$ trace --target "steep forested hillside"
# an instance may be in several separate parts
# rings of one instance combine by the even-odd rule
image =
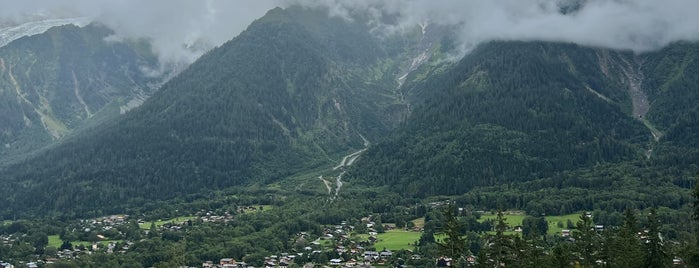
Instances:
[[[159,83],[159,78],[144,74],[143,70],[157,68],[157,60],[146,41],[110,42],[104,39],[113,34],[111,30],[97,25],[91,25],[81,28],[71,25],[53,28],[42,34],[21,38],[0,49],[0,105],[0,163],[9,158],[44,146],[69,134],[74,130],[90,122],[96,122],[119,114],[121,106],[133,100],[139,101],[148,96],[156,88],[150,84]]]
[[[693,43],[680,42],[671,45],[657,52],[644,55],[642,69],[647,83],[644,87],[648,91],[651,104],[648,114],[648,120],[654,124],[662,134],[657,150],[667,165],[681,164],[682,166],[695,165],[699,157],[699,105],[699,54],[699,44]]]
[[[624,83],[612,74],[607,77],[599,67],[598,60],[599,50],[572,45],[531,42],[494,42],[480,47],[468,55],[451,69],[412,86],[424,101],[420,103],[404,126],[384,142],[372,148],[355,169],[355,176],[375,183],[393,185],[408,195],[458,194],[467,191],[474,186],[520,181],[549,175],[553,172],[601,163],[641,158],[643,149],[650,140],[650,134],[641,123],[624,112],[631,106]],[[613,52],[614,57],[622,58],[630,56]]]
[[[3,188],[4,213],[14,213],[31,208],[37,211],[63,211],[69,213],[124,208],[127,201],[137,205],[144,200],[165,199],[183,194],[232,186],[269,183],[299,171],[338,162],[342,153],[364,146],[364,139],[373,140],[384,134],[405,110],[405,106],[394,94],[395,78],[404,49],[397,45],[385,45],[361,23],[328,17],[326,12],[290,8],[272,10],[233,40],[208,53],[166,84],[144,105],[128,113],[124,117],[88,134],[75,136],[42,156],[4,170],[4,182],[13,186]]]
[[[306,178],[321,186],[317,171],[337,165],[344,155],[370,145],[345,177],[353,185],[385,186],[407,197],[428,197],[436,195],[460,195],[471,204],[491,208],[499,204],[529,210],[566,213],[592,208],[592,202],[617,209],[629,204],[638,206],[663,205],[679,209],[687,198],[686,188],[693,186],[687,174],[695,172],[697,111],[695,43],[676,43],[660,51],[642,54],[560,43],[499,41],[482,44],[456,63],[445,60],[454,47],[447,28],[433,26],[396,36],[375,35],[361,19],[351,20],[328,16],[327,11],[293,7],[272,10],[234,39],[209,52],[163,86],[149,101],[118,119],[69,138],[42,154],[2,170],[2,215],[35,215],[42,211],[72,216],[115,212],[147,202],[231,187],[290,185]],[[548,198],[576,193],[591,196],[590,191],[607,194],[605,203],[584,199],[533,201],[546,191]],[[88,99],[104,94],[72,101],[76,119],[94,112]],[[629,202],[633,194],[611,192],[618,186],[648,197]],[[663,190],[661,195],[650,196],[649,188]],[[506,192],[507,199],[489,198]],[[84,72],[77,67],[62,72]],[[276,184],[292,176],[292,182]]]

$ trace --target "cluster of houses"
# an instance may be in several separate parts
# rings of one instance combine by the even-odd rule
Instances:
[[[323,229],[323,234],[303,248],[301,252],[293,253],[283,253],[276,255],[265,256],[263,267],[267,268],[278,267],[286,267],[294,263],[304,267],[318,267],[313,263],[298,263],[299,257],[307,257],[304,262],[312,260],[320,254],[326,254],[326,256],[336,256],[329,259],[327,263],[323,263],[319,265],[334,267],[371,267],[372,264],[386,264],[393,256],[393,252],[384,249],[380,251],[369,250],[373,244],[377,239],[378,234],[374,228],[376,224],[369,219],[371,218],[365,218],[362,224],[366,224],[369,234],[368,240],[358,241],[352,240],[357,236],[350,236],[354,231],[355,227],[344,221],[337,225],[327,227]],[[237,261],[232,258],[223,258],[217,262],[211,261],[204,262],[201,267],[210,268],[251,268],[248,263]],[[310,238],[308,233],[302,232],[297,235],[297,240],[301,238],[306,239]]]
[[[14,243],[16,239],[16,237],[12,234],[8,235],[0,235],[0,244],[2,244],[2,246],[6,245],[10,245]],[[1,266],[0,266],[0,268],[5,268]]]
[[[91,219],[85,220],[81,220],[81,227],[84,231],[88,232],[92,230],[98,230],[107,231],[117,227],[126,223],[129,216],[127,215],[111,215],[109,216],[102,217]]]

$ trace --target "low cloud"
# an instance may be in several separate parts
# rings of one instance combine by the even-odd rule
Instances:
[[[358,11],[367,11],[375,16],[373,23],[379,28],[389,32],[401,31],[425,22],[454,26],[457,39],[464,53],[481,43],[493,40],[551,41],[576,43],[583,45],[635,51],[640,53],[658,49],[672,42],[681,40],[692,41],[699,41],[699,17],[696,13],[699,8],[699,1],[691,0],[498,0],[442,0],[438,1],[422,0],[380,0],[350,1],[330,0],[312,1],[299,0],[295,2],[307,5],[324,5],[329,7],[330,15],[349,18],[352,13]],[[379,22],[387,15],[398,17],[392,25],[383,25]]]
[[[259,0],[252,1],[196,0],[155,0],[149,1],[127,0],[49,0],[27,1],[0,0],[0,25],[40,17],[90,17],[114,29],[117,33],[109,40],[119,40],[123,38],[149,38],[163,61],[192,63],[207,48],[219,45],[235,36],[268,10],[278,6],[298,4],[314,7],[327,7],[330,15],[351,19],[353,12],[367,12],[375,18],[367,23],[382,33],[396,33],[425,22],[453,26],[462,52],[467,52],[478,44],[492,40],[533,40],[566,42],[617,49],[627,49],[639,52],[656,50],[676,40],[699,41],[699,16],[695,15],[699,7],[699,1],[693,0],[453,0]],[[386,16],[392,16],[392,24],[384,24]]]
[[[108,38],[108,41],[116,41],[128,38],[150,38],[155,51],[164,62],[191,63],[210,47],[217,46],[234,37],[243,30],[255,19],[264,15],[266,11],[275,7],[278,1],[272,0],[238,1],[208,0],[155,0],[151,1],[129,0],[46,0],[26,1],[0,0],[0,23],[9,24],[44,18],[89,17],[115,30],[116,34]]]

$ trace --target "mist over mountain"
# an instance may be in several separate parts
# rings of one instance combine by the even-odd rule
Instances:
[[[113,33],[110,29],[97,25],[81,27],[70,24],[52,28],[43,33],[19,38],[0,48],[0,94],[4,100],[0,106],[0,163],[59,141],[75,131],[110,119],[143,102],[165,78],[148,75],[144,70],[159,68],[158,59],[151,53],[149,44],[143,40],[133,40],[116,43],[103,40]],[[22,25],[29,28],[21,33],[27,34],[33,30],[45,30],[46,24],[41,21]],[[61,24],[73,21],[64,20]]]
[[[658,49],[672,42],[681,40],[692,41],[699,39],[699,31],[694,27],[699,21],[693,12],[699,7],[696,1],[686,0],[657,1],[649,0],[627,1],[585,0],[543,0],[465,1],[451,0],[438,2],[423,0],[397,1],[355,1],[333,0],[314,1],[294,0],[267,0],[250,3],[210,0],[201,2],[184,0],[143,2],[135,1],[45,0],[28,2],[7,0],[2,2],[3,9],[0,13],[0,19],[19,23],[33,17],[49,18],[88,17],[106,25],[115,31],[115,38],[150,38],[154,50],[161,60],[190,63],[207,50],[232,38],[244,29],[253,20],[275,6],[287,7],[293,5],[301,5],[309,8],[325,7],[329,16],[351,19],[354,13],[369,14],[362,18],[362,22],[370,26],[375,34],[383,35],[409,31],[417,24],[432,23],[453,27],[458,49],[454,56],[461,57],[481,43],[496,40],[544,41],[569,42],[583,45],[644,52]],[[208,44],[197,49],[196,44]]]

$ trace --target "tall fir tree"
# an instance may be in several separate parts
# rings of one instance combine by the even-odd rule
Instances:
[[[623,224],[619,230],[609,234],[604,245],[607,253],[607,262],[610,267],[628,268],[639,267],[643,267],[644,253],[641,241],[638,234],[639,230],[638,223],[635,213],[632,209],[627,208],[624,213]]]
[[[465,253],[466,240],[463,236],[462,229],[462,224],[454,213],[456,209],[453,203],[451,201],[444,209],[442,212],[444,216],[444,224],[443,231],[446,236],[443,241],[438,242],[440,253],[453,259],[454,260],[460,259]]]
[[[599,256],[600,242],[600,235],[595,231],[592,216],[586,212],[583,212],[580,216],[578,221],[576,224],[576,229],[573,233],[573,237],[575,240],[575,250],[579,263],[584,267],[595,267]]]
[[[645,251],[644,266],[650,268],[663,268],[671,266],[671,259],[664,244],[660,231],[660,223],[657,217],[657,212],[655,208],[651,208],[649,212],[647,220],[648,222],[645,244]]]

